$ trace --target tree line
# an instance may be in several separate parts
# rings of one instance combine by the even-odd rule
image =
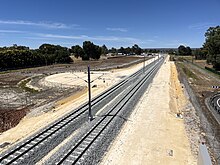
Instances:
[[[162,49],[144,49],[140,48],[136,43],[131,47],[121,47],[118,49],[114,48],[108,49],[105,45],[101,46],[96,45],[90,41],[84,41],[82,47],[78,45],[72,46],[71,48],[63,47],[59,45],[46,44],[42,44],[38,49],[29,49],[29,47],[23,46],[14,45],[10,47],[0,47],[0,70],[22,68],[38,66],[49,65],[59,63],[69,63],[73,62],[71,57],[69,56],[73,55],[77,58],[82,58],[82,60],[89,60],[91,59],[98,60],[102,54],[112,53],[113,54],[118,54],[131,55],[135,54],[139,55],[142,53],[157,53],[161,51],[166,52],[170,54],[181,55],[194,55],[196,59],[206,59],[208,64],[212,64],[216,70],[220,70],[220,26],[210,27],[205,34],[205,42],[202,48],[192,49],[190,47],[182,45],[179,46],[178,49],[170,49],[166,50]]]
[[[90,41],[84,41],[82,47],[79,45],[75,45],[70,48],[59,46],[61,45],[43,44],[36,49],[31,49],[25,46],[19,46],[15,44],[9,47],[0,47],[0,70],[14,69],[32,67],[49,65],[61,63],[72,63],[73,61],[70,56],[72,55],[83,60],[89,60],[91,59],[96,60],[100,59],[100,55],[105,55],[109,53],[116,54],[131,55],[135,54],[139,55],[144,52],[147,53],[156,53],[160,51],[156,49],[144,49],[140,48],[136,43],[131,47],[123,48],[122,46],[118,49],[114,48],[108,49],[105,45],[99,46]]]
[[[186,47],[182,45],[179,46],[177,50],[178,51],[173,50],[169,52],[169,54],[182,55],[192,55],[198,60],[206,60],[207,64],[212,64],[214,69],[219,70],[220,70],[220,26],[215,26],[217,27],[211,27],[206,31],[205,36],[205,41],[202,47],[201,48],[197,48],[192,50],[190,47]]]
[[[85,41],[83,44],[83,46],[81,47],[78,45],[72,46],[70,50],[74,55],[77,58],[81,57],[84,60],[88,60],[89,58],[98,59],[99,59],[102,54],[104,55],[109,53],[114,54],[131,55],[141,55],[141,53],[157,53],[161,51],[157,49],[144,49],[140,48],[137,44],[135,44],[131,47],[126,47],[128,48],[121,47],[118,49],[117,49],[113,47],[110,49],[109,49],[104,45],[100,47],[96,45],[89,41]]]
[[[118,53],[126,55],[141,55],[143,53],[159,53],[160,51],[160,49],[144,49],[140,48],[137,44],[135,44],[131,47],[125,47],[127,48],[121,47],[118,49],[117,49],[113,47],[108,51],[109,53],[118,54]]]
[[[107,51],[107,47],[105,46],[100,47],[96,45],[89,41],[85,41],[84,43],[83,41],[83,48],[82,48],[78,45],[70,47],[72,48],[63,47],[59,45],[46,44],[42,44],[38,49],[30,49],[29,47],[23,46],[19,46],[15,44],[13,46],[7,47],[0,47],[0,70],[14,69],[32,67],[49,65],[61,63],[69,63],[73,62],[72,58],[69,56],[73,55],[78,58],[79,57],[80,57],[84,60],[94,59],[97,60],[99,59],[102,53],[106,53]]]
[[[37,49],[29,49],[29,47],[13,45],[12,47],[6,47],[0,48],[0,70],[12,69],[23,68],[39,66],[55,64],[56,63],[68,63],[72,62],[72,58],[71,60],[70,55],[68,48],[62,47],[58,45],[44,44]]]
[[[207,51],[205,48],[197,48],[191,49],[189,46],[185,47],[184,45],[180,45],[178,48],[178,50],[176,54],[175,50],[173,54],[175,54],[183,56],[187,56],[191,55],[195,57],[196,60],[206,60],[208,52]],[[172,53],[173,52],[169,53],[172,54]]]

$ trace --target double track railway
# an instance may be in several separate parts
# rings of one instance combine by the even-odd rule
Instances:
[[[76,144],[56,163],[59,164],[73,164],[81,160],[88,149],[98,138],[102,133],[115,118],[120,111],[129,101],[134,95],[152,75],[154,73],[155,73],[160,66],[164,59],[161,58],[148,65],[144,68],[145,73],[143,77],[143,69],[141,69],[125,79],[99,95],[93,99],[91,103],[92,109],[92,113],[94,114],[98,111],[117,96],[121,94],[120,98],[116,101],[115,105],[110,109],[104,117],[97,121],[89,131],[82,137],[80,141]],[[18,144],[11,148],[0,156],[0,164],[4,165],[11,164],[35,164],[40,160],[49,152],[55,147],[59,144],[76,130],[80,128],[88,119],[88,104],[85,103],[76,109],[47,126]],[[109,115],[113,113],[115,115]]]

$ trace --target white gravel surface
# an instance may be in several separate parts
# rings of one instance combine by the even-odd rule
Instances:
[[[63,99],[57,102],[55,107],[51,108],[54,109],[45,113],[41,108],[37,109],[38,112],[42,111],[41,115],[37,116],[33,115],[28,115],[20,121],[20,123],[15,127],[2,133],[0,136],[0,144],[8,141],[11,145],[6,146],[5,148],[0,148],[0,152],[4,151],[8,148],[15,144],[19,141],[24,139],[28,136],[36,132],[50,123],[54,121],[63,115],[73,110],[78,107],[83,103],[87,102],[88,98],[87,90],[86,88],[78,93],[75,93],[71,96]],[[126,68],[118,69],[114,69],[110,71],[105,73],[101,78],[96,80],[92,85],[97,85],[97,88],[92,88],[92,98],[109,88],[113,85],[120,81],[125,77],[130,75],[137,71],[143,67],[143,63],[142,63]],[[47,77],[40,82],[45,85],[50,84],[52,84],[52,88],[54,86],[62,87],[63,86],[76,86],[84,84],[83,86],[87,88],[87,83],[82,80],[86,74],[82,72],[77,72],[73,73],[69,73],[57,74]],[[103,74],[102,70],[99,74],[94,74],[91,76],[92,80],[96,79],[97,75],[99,76]],[[146,65],[154,60],[152,59],[147,61],[146,60]],[[103,76],[107,77],[103,83]]]
[[[170,81],[171,75],[171,63],[166,60],[165,64],[163,65],[154,79],[153,82],[149,88],[145,93],[141,99],[135,110],[128,121],[124,126],[122,130],[119,135],[113,143],[109,151],[105,156],[102,161],[101,165],[111,165],[146,164],[166,164],[181,165],[190,164],[188,165],[196,164],[196,159],[192,156],[189,142],[186,133],[184,125],[183,119],[179,118],[176,118],[175,110],[171,109],[175,106],[170,106],[171,97],[170,91],[171,85]]]

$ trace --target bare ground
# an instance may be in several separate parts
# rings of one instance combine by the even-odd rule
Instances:
[[[54,85],[53,87],[42,86],[38,86],[39,84],[39,80],[45,79],[45,76],[43,77],[40,76],[33,80],[36,81],[32,85],[42,88],[40,92],[33,94],[36,99],[41,105],[40,107],[35,105],[31,108],[29,113],[22,119],[16,127],[12,128],[7,131],[3,132],[0,136],[0,144],[6,143],[11,145],[2,147],[1,151],[3,151],[10,146],[23,139],[29,135],[35,132],[49,123],[55,120],[59,117],[71,111],[83,103],[87,101],[87,93],[86,84],[84,81],[84,86],[78,86],[74,85],[74,88],[62,88],[58,85]],[[117,61],[114,65],[107,60],[105,61],[110,65],[115,66],[115,68],[119,68],[119,60],[123,65],[122,69],[113,69],[108,71],[108,79],[107,77],[104,83],[102,79],[94,82],[99,86],[96,88],[92,88],[92,97],[96,96],[96,95],[105,90],[125,77],[138,70],[143,66],[142,62],[144,58],[128,57],[129,61],[124,57],[122,58],[113,59]],[[61,77],[57,80],[56,84],[62,82],[66,82],[66,76]],[[45,99],[47,102],[44,104],[39,101]],[[77,72],[77,69],[74,73],[78,75],[78,73],[83,74],[85,73],[81,72]],[[124,62],[129,62],[128,66],[124,66]],[[85,69],[88,63],[85,61]],[[132,64],[130,63],[135,61],[136,65]],[[53,96],[58,95],[56,100]],[[104,67],[105,65],[104,63],[100,66]],[[80,89],[77,91],[76,93],[76,89]],[[39,95],[39,97],[35,96]]]
[[[174,63],[166,61],[166,64],[163,65],[154,79],[151,86],[141,99],[139,104],[135,108],[135,109],[127,123],[126,123],[118,136],[111,146],[109,151],[104,158],[101,164],[103,165],[110,164],[114,165],[119,164],[176,164],[190,164],[188,165],[197,164],[197,155],[199,140],[199,132],[195,132],[198,128],[197,122],[193,123],[187,122],[193,119],[192,113],[195,111],[184,92],[184,88],[180,83],[178,79],[178,74]],[[186,110],[191,110],[187,115]]]
[[[90,65],[92,70],[99,70],[115,68],[121,68],[130,66],[141,62],[144,58],[136,57],[121,57],[117,58],[103,58],[97,61],[85,61],[77,60],[72,64],[60,64],[41,67],[16,70],[13,70],[0,73],[0,116],[1,114],[0,120],[5,122],[1,122],[0,128],[5,128],[0,130],[1,133],[8,129],[17,125],[22,118],[20,116],[25,116],[30,111],[29,115],[40,115],[49,111],[53,109],[57,101],[70,96],[74,93],[82,91],[86,88],[78,85],[67,87],[61,85],[59,86],[54,85],[52,86],[46,86],[38,83],[47,76],[59,73],[68,72],[80,72],[86,71],[88,65]],[[24,85],[20,85],[23,80],[27,81]],[[26,110],[22,111],[25,107],[29,109],[29,111]],[[19,118],[15,120],[16,116],[19,116]],[[14,115],[13,112],[15,113],[20,115]],[[41,110],[44,109],[44,111]]]
[[[209,151],[212,158],[213,163],[219,164],[220,160],[220,127],[218,123],[213,115],[208,108],[205,103],[206,98],[210,97],[211,96],[215,93],[220,91],[219,89],[213,89],[212,86],[215,86],[220,84],[220,80],[218,76],[216,76],[212,73],[207,71],[201,67],[203,65],[196,66],[201,62],[196,62],[197,65],[191,63],[191,62],[182,61],[177,61],[176,63],[178,68],[179,76],[181,81],[186,87],[187,91],[189,95],[189,99],[191,100],[196,111],[194,116],[197,116],[197,120],[199,120],[199,124],[200,136],[201,136],[203,140],[208,146]],[[204,61],[200,61],[204,64],[205,66]]]

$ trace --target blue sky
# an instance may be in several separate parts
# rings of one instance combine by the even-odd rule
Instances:
[[[114,47],[118,48],[122,46],[125,47],[137,44],[143,48],[155,48],[160,47],[168,48],[177,47],[181,44],[192,47],[201,47],[205,39],[204,34],[208,27],[220,25],[220,0],[34,0],[1,0],[0,15],[0,46],[9,46],[15,44],[28,46],[32,48],[38,48],[42,43],[58,44],[63,46],[70,47],[77,44],[82,45],[83,41],[89,40],[99,45],[105,44],[108,48]]]

